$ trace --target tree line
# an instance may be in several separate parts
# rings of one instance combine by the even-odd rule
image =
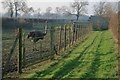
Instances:
[[[53,17],[57,19],[57,18],[72,17],[70,18],[75,17],[76,17],[76,20],[78,20],[81,15],[89,14],[87,12],[87,7],[89,4],[89,2],[84,0],[73,0],[75,1],[71,3],[70,6],[66,6],[58,7],[55,8],[55,12],[53,14],[52,9],[52,7],[50,7],[46,8],[46,11],[43,15],[41,12],[41,8],[35,9],[32,7],[28,7],[27,2],[27,0],[5,0],[2,2],[3,8],[7,10],[7,14],[12,18],[13,17],[19,17],[19,16],[27,18],[28,17],[46,18],[53,18]],[[117,5],[116,7],[117,3],[106,2],[100,1],[102,2],[96,2],[96,4],[94,4],[94,15],[99,16],[105,17],[109,17],[113,14],[111,13],[116,13],[117,11],[117,7],[118,9]]]

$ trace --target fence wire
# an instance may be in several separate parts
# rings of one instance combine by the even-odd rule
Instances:
[[[69,23],[69,24],[55,25],[48,25],[47,23],[47,33],[44,37],[43,39],[39,39],[37,43],[36,41],[36,49],[38,50],[32,50],[34,49],[33,46],[35,45],[31,40],[33,39],[28,39],[27,37],[29,32],[33,31],[31,30],[23,30],[22,33],[22,68],[38,63],[48,59],[52,59],[56,56],[53,55],[62,54],[62,51],[64,51],[74,44],[77,41],[81,41],[85,39],[92,29],[91,24],[87,24],[73,23],[75,24]],[[10,72],[17,71],[18,65],[18,43],[15,43],[16,37],[16,32],[14,30],[10,30],[8,31],[3,31],[3,49],[2,51],[3,55],[3,70],[5,70],[7,61],[9,61],[8,65],[7,63],[7,67],[6,71],[2,71],[7,73]],[[44,28],[40,28],[42,27],[38,28],[37,27],[37,31],[39,31],[44,32]],[[10,51],[13,49],[11,48],[15,45],[16,45],[14,50],[12,54],[10,54]],[[39,26],[38,24],[37,26]],[[10,60],[9,58],[10,56]]]

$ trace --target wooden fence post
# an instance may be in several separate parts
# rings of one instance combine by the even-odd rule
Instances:
[[[75,24],[73,22],[72,28],[73,26],[73,30],[72,39],[72,46],[74,42],[74,38],[75,30]]]
[[[67,43],[66,38],[66,25],[64,25],[64,50],[66,50],[66,41]]]
[[[61,45],[61,41],[62,37],[61,39],[62,35],[62,27],[60,25],[60,35],[59,33],[60,37],[59,46],[59,52],[60,54]]]
[[[77,35],[77,40],[78,42],[79,34],[79,29],[78,31],[79,27],[79,24],[77,24],[77,29],[76,27]]]
[[[18,72],[21,73],[22,73],[22,29],[20,28],[18,28],[19,38],[19,50],[18,63]]]
[[[77,27],[78,23],[76,23],[75,28],[76,32],[75,30],[75,43],[77,40]]]
[[[78,25],[78,40],[80,40],[80,25]]]
[[[69,33],[69,46],[70,48],[71,40],[71,34],[70,36],[71,32],[70,34],[70,26],[71,28],[70,24],[68,27],[69,27],[68,29],[69,31],[68,35]]]
[[[83,41],[83,28],[81,24],[81,41]]]
[[[54,35],[53,28],[54,30],[53,26],[51,26],[50,33],[50,49],[51,49],[50,53],[53,54],[54,52]],[[54,56],[53,57],[54,59]]]
[[[25,32],[23,35],[23,66],[25,67],[26,60],[25,49]]]

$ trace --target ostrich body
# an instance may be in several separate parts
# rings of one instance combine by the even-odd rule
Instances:
[[[30,38],[31,37],[33,42],[35,43],[38,42],[39,39],[43,40],[45,35],[47,34],[45,33],[43,33],[39,31],[32,31],[28,34],[27,38]]]
[[[27,38],[31,38],[34,46],[33,49],[33,51],[37,51],[36,47],[36,43],[40,40],[43,40],[45,35],[47,34],[46,29],[47,31],[47,25],[45,28],[45,32],[37,31],[32,31],[28,33]]]

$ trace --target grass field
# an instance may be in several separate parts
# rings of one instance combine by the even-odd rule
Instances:
[[[24,78],[117,78],[117,66],[118,62],[117,57],[117,50],[116,52],[117,46],[114,41],[112,37],[112,35],[110,31],[95,31],[93,32],[92,32],[89,38],[81,43],[76,45],[75,47],[64,52],[62,56],[58,59],[53,61],[46,64],[44,64],[37,69],[30,70],[31,72],[26,74],[26,73],[22,72],[24,73],[19,77]]]
[[[27,36],[30,31],[32,31],[33,30],[28,30],[22,29],[23,36],[22,34],[23,41],[22,39],[24,50],[23,61],[23,67],[27,67],[34,64],[41,62],[44,58],[45,61],[45,58],[48,59],[55,56],[52,54],[51,56],[51,42],[55,43],[53,45],[55,48],[57,53],[59,53],[63,51],[69,47],[73,45],[78,38],[78,36],[80,40],[84,40],[83,39],[88,36],[86,36],[90,30],[89,29],[90,26],[86,25],[88,27],[82,27],[84,26],[77,25],[77,33],[73,34],[72,27],[72,26],[68,24],[66,25],[60,25],[62,26],[58,25],[59,26],[55,25],[51,27],[53,27],[52,30],[50,26],[48,26],[47,33],[44,37],[44,39],[43,40],[39,40],[36,45],[37,51],[33,51],[33,42],[31,42],[31,39],[27,39]],[[11,72],[17,71],[18,65],[18,56],[19,50],[18,45],[19,45],[17,41],[17,43],[14,50],[13,49],[13,53],[11,55],[10,53],[12,50],[13,45],[15,41],[17,30],[16,31],[11,29],[12,30],[3,30],[2,43],[3,41],[2,50],[2,57],[5,57],[1,60],[3,61],[2,64],[4,72]],[[44,32],[44,29],[40,28],[41,26],[37,26],[40,27],[37,29],[36,30]],[[52,37],[55,39],[51,40],[51,35],[52,31],[53,33]],[[5,71],[5,68],[7,64],[6,64],[8,61],[8,67]],[[54,51],[53,54],[55,51],[54,49]]]

